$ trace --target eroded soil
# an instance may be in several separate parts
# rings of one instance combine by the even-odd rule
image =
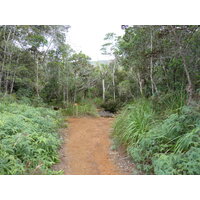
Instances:
[[[66,175],[117,175],[130,174],[128,170],[122,170],[122,167],[119,166],[117,162],[116,156],[114,156],[115,152],[111,150],[111,144],[110,135],[112,124],[113,118],[106,118],[100,117],[96,118],[88,117],[84,117],[80,118],[70,118],[68,121],[69,127],[63,131],[64,141],[63,147],[61,151],[62,155],[61,162],[59,168],[63,170]]]

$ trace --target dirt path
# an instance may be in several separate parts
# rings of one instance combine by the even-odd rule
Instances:
[[[123,174],[119,168],[114,162],[111,158],[110,151],[110,141],[109,137],[111,128],[111,124],[113,120],[112,118],[101,118],[103,117],[95,118],[86,117],[82,118],[71,118],[68,120],[69,124],[69,128],[63,133],[68,135],[65,138],[65,142],[63,150],[62,150],[65,158],[62,162],[62,165],[65,165],[64,170],[65,174],[78,175],[118,175]]]

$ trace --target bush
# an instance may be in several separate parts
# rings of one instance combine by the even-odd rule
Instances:
[[[116,113],[122,106],[122,103],[118,101],[110,100],[109,100],[105,102],[100,105],[100,107],[104,109],[106,111],[108,111],[112,113]]]
[[[32,100],[28,97],[23,96],[25,97],[19,97],[21,98],[17,101],[21,104],[32,105]]]
[[[0,102],[4,102],[6,104],[12,103],[16,102],[16,95],[14,94],[11,95],[9,94],[5,95],[4,94],[1,98],[0,96]]]
[[[30,88],[19,88],[16,93],[17,97],[21,98],[20,99],[24,97],[31,98],[35,95],[34,90]]]
[[[198,108],[185,106],[178,110],[178,112],[170,115],[164,120],[157,121],[157,126],[153,121],[155,118],[153,112],[148,109],[141,107],[141,103],[135,103],[129,111],[129,112],[125,109],[116,121],[114,129],[114,138],[121,144],[126,144],[128,152],[131,156],[139,169],[149,174],[200,174],[199,166],[200,160],[199,156],[200,150],[200,113]],[[140,118],[140,123],[135,121]],[[138,124],[142,124],[145,126],[138,126]]]
[[[1,97],[1,93],[0,96],[0,102],[5,103],[3,104],[8,104],[17,102],[21,104],[32,105],[36,107],[44,107],[46,106],[47,108],[47,103],[46,105],[41,97],[31,97],[19,95],[18,97],[18,94],[8,94]]]
[[[58,149],[60,145],[61,141],[57,133],[56,132],[61,122],[57,119],[62,119],[58,112],[48,109],[39,107],[35,108],[27,105],[15,103],[8,104],[0,103],[0,138],[1,142],[0,147],[0,174],[50,174],[59,173],[51,170],[51,166],[59,160]]]
[[[97,97],[90,100],[97,108],[100,108],[102,103],[103,103],[103,102],[102,98],[99,98]]]
[[[31,99],[32,103],[32,105],[33,105],[37,107],[45,107],[45,105],[46,105],[41,97],[35,97]]]

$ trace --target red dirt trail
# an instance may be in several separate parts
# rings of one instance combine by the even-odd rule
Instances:
[[[65,155],[66,159],[62,165],[64,164],[66,165],[64,170],[65,174],[72,175],[117,175],[124,174],[118,167],[110,157],[109,150],[110,152],[110,141],[109,137],[112,123],[113,119],[111,118],[104,118],[100,117],[96,118],[88,117],[81,118],[71,118],[68,120],[69,124],[69,128],[63,133],[68,135],[65,138],[65,143],[63,149],[63,154]]]

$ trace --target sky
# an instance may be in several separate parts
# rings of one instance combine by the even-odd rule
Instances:
[[[92,61],[103,60],[107,60],[112,59],[112,58],[108,56],[102,55],[100,50],[102,45],[105,43],[103,39],[106,34],[107,33],[112,32],[116,33],[117,36],[123,35],[124,31],[121,29],[121,25],[96,24],[86,25],[82,25],[78,24],[80,25],[71,25],[71,27],[67,35],[67,41],[74,50],[78,52],[81,51],[90,57]]]

